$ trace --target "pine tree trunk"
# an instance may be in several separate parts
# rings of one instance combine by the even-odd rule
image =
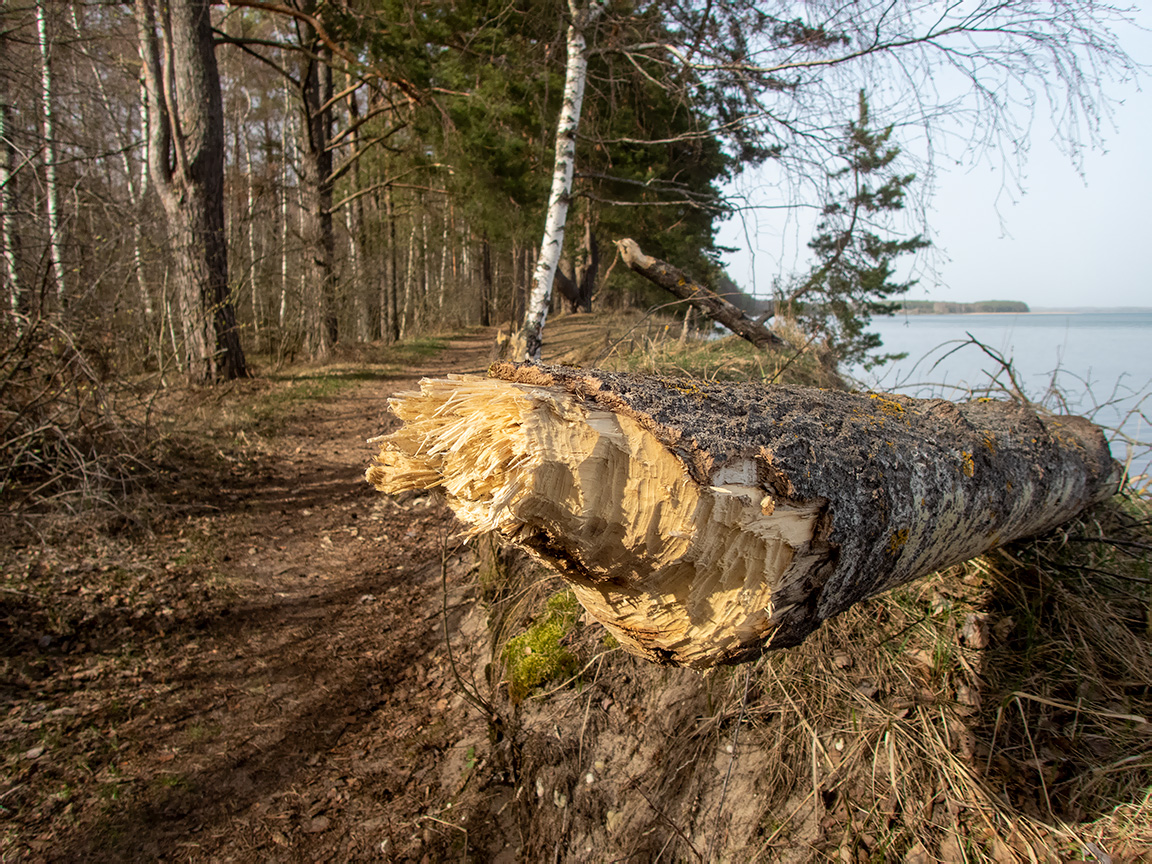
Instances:
[[[486,233],[481,239],[481,290],[480,323],[484,327],[491,326],[493,301],[493,276],[491,246]]]
[[[303,201],[302,229],[305,258],[305,309],[309,319],[306,335],[306,348],[313,357],[326,357],[339,338],[335,294],[335,238],[332,215],[332,150],[330,146],[332,126],[331,102],[333,91],[332,69],[327,60],[331,51],[317,42],[311,48],[302,73],[303,87],[302,157],[303,171],[301,190]],[[305,45],[313,43],[313,38],[305,38]]]
[[[578,0],[568,0],[572,18],[567,31],[567,65],[562,107],[557,129],[554,170],[543,239],[529,295],[522,334],[518,336],[514,350],[519,359],[540,362],[543,330],[551,301],[554,278],[563,247],[564,234],[574,171],[575,148],[587,75],[587,64],[585,31],[598,16],[603,7],[597,3],[582,9]]]
[[[247,373],[229,290],[223,195],[224,139],[223,108],[211,26],[210,5],[202,0],[181,0],[167,4],[159,22],[154,0],[134,0],[147,99],[150,173],[166,213],[173,258],[172,265],[185,335],[184,350],[188,375],[200,380],[245,377]],[[161,64],[161,41],[165,63]]]
[[[979,554],[997,545],[1048,530],[1115,492],[1120,474],[1101,431],[1083,418],[1041,415],[1018,403],[981,400],[962,403],[794,387],[724,384],[505,363],[492,367],[488,380],[475,376],[421,382],[421,393],[400,394],[389,404],[406,425],[385,439],[367,478],[382,492],[441,488],[458,517],[476,532],[495,530],[554,566],[572,586],[582,603],[628,650],[657,662],[699,668],[754,660],[765,650],[797,645],[821,623],[865,598]]]

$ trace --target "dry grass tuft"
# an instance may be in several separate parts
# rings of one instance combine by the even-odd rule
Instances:
[[[1152,801],[1152,636],[1147,555],[1122,561],[1117,551],[1151,539],[1148,503],[1118,497],[1055,535],[1003,549],[855,607],[797,648],[761,659],[743,715],[758,746],[768,749],[783,775],[774,798],[763,803],[775,826],[758,851],[767,860],[801,827],[790,814],[814,818],[806,803],[815,802],[822,827],[844,832],[841,838],[826,837],[826,852],[838,843],[873,860],[909,859],[918,849],[938,860],[1056,860],[1055,854],[1079,856],[1094,847],[1120,857],[1152,849]],[[1091,535],[1109,542],[1076,544]],[[735,697],[721,710],[740,711]]]

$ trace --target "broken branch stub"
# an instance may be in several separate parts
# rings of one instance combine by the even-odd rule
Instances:
[[[398,394],[389,404],[405,425],[384,438],[366,479],[383,492],[441,488],[456,515],[475,532],[495,531],[553,565],[572,586],[579,600],[628,650],[657,662],[700,668],[755,659],[763,650],[795,646],[824,621],[867,597],[1011,541],[1050,529],[1117,491],[1119,473],[1100,430],[1082,418],[1043,416],[1018,403],[985,400],[963,403],[793,387],[712,383],[500,362],[485,377],[463,376],[421,381],[421,392]]]
[[[759,348],[785,348],[787,343],[763,324],[767,314],[755,320],[728,300],[698,282],[684,272],[668,263],[645,254],[634,239],[624,238],[615,242],[621,258],[630,269],[679,298],[688,302],[699,311]]]

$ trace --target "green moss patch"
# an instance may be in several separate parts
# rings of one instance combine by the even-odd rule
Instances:
[[[535,689],[549,682],[566,678],[575,674],[578,668],[578,661],[575,655],[564,646],[563,641],[573,628],[582,608],[571,591],[563,591],[549,598],[543,612],[526,631],[510,640],[505,646],[502,655],[505,665],[510,699],[519,703]]]

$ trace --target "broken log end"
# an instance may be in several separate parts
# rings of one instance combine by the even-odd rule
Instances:
[[[404,426],[384,439],[366,478],[379,490],[441,489],[455,513],[474,532],[495,531],[551,565],[568,581],[582,604],[630,651],[660,663],[702,668],[754,659],[766,650],[798,644],[823,621],[860,600],[1006,542],[1051,528],[1116,490],[1118,475],[1100,430],[1079,418],[1043,418],[1014,403],[954,403],[800,388],[721,384],[499,362],[488,374],[422,381],[418,392],[397,394],[390,404]]]

